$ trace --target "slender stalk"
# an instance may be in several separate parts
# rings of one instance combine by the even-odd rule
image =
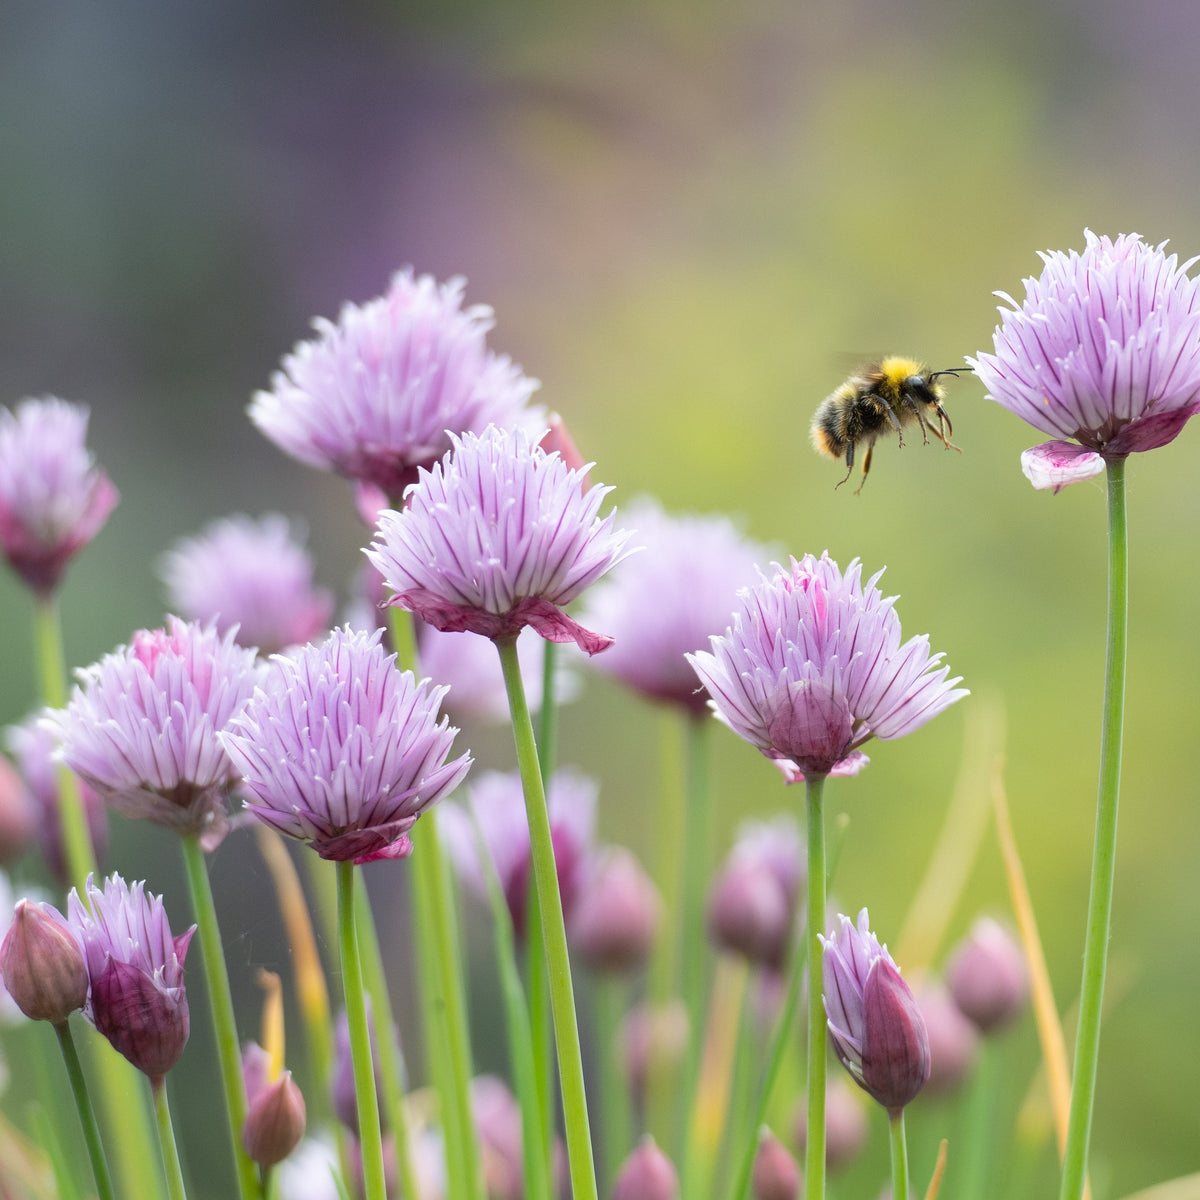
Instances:
[[[981,1040],[980,1051],[961,1113],[960,1135],[958,1141],[959,1150],[954,1159],[962,1165],[956,1173],[957,1182],[956,1193],[957,1200],[982,1200],[988,1190],[986,1184],[994,1125],[992,1118],[994,1106],[995,1076],[989,1039],[985,1038]]]
[[[1124,459],[1110,459],[1107,464],[1109,536],[1107,646],[1094,850],[1086,932],[1071,1107],[1059,1200],[1080,1200],[1085,1185],[1098,1063],[1101,1017],[1113,899],[1125,691],[1128,626],[1128,548]]]
[[[694,1035],[701,1029],[705,992],[704,894],[709,878],[711,835],[710,740],[708,734],[714,723],[709,713],[699,715],[687,713],[685,730],[686,748],[686,789],[683,851],[686,868],[684,872],[681,921],[682,929],[682,991]]]
[[[366,1200],[386,1200],[381,1130],[368,1023],[354,909],[354,863],[340,860],[337,865],[339,923],[339,941],[344,995],[349,1029],[365,1193]]]
[[[191,833],[180,839],[194,916],[197,924],[224,1093],[228,1127],[241,1200],[259,1200],[262,1194],[258,1174],[242,1143],[241,1134],[247,1111],[236,1024],[228,975],[207,866],[197,833]]]
[[[151,1088],[154,1102],[160,1146],[167,1179],[170,1200],[187,1200],[182,1170],[169,1109],[164,1078],[151,1079]]]
[[[366,991],[371,1000],[380,1070],[384,1091],[382,1102],[393,1137],[402,1192],[404,1196],[419,1197],[403,1089],[403,1073],[399,1050],[392,1034],[394,1016],[386,980],[381,947],[362,872],[355,872],[356,901],[355,922]]]
[[[90,1102],[82,1070],[68,1023],[64,1021],[53,1027],[59,1042],[84,1136],[100,1200],[114,1200],[115,1197],[97,1121]]]
[[[903,1107],[889,1112],[889,1125],[891,1156],[892,1184],[892,1200],[909,1200],[909,1172]]]
[[[599,1088],[603,1117],[601,1145],[604,1194],[610,1192],[630,1146],[634,1144],[634,1122],[629,1085],[623,1069],[618,1042],[621,1018],[629,1006],[629,987],[627,981],[619,977],[597,978],[594,996]]]
[[[824,775],[806,780],[808,858],[807,941],[809,991],[809,1013],[807,1047],[807,1125],[804,1194],[808,1200],[823,1200],[825,1192],[826,1021],[822,1002],[822,950],[819,936],[823,932],[826,907],[826,871],[823,802]]]
[[[597,1200],[597,1186],[586,1099],[581,1050],[561,900],[549,819],[534,735],[513,637],[496,642],[508,695],[517,756],[526,804],[533,870],[538,888],[554,1024],[573,1200]]]

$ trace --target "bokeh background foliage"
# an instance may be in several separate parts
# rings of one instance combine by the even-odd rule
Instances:
[[[1103,483],[1034,494],[1019,473],[1017,453],[1038,439],[961,378],[947,400],[962,454],[883,444],[861,497],[807,446],[810,411],[863,354],[912,352],[940,369],[990,345],[996,288],[1017,292],[1041,248],[1080,247],[1083,229],[1139,232],[1188,256],[1200,249],[1195,70],[1200,10],[1171,0],[961,6],[945,1],[611,3],[573,12],[554,4],[214,3],[186,5],[11,2],[0,18],[0,223],[0,398],[52,392],[92,406],[92,444],[124,495],[110,525],[72,570],[64,603],[69,658],[85,664],[163,615],[153,562],[172,540],[231,510],[303,514],[324,582],[345,592],[364,540],[345,485],[287,461],[251,428],[243,407],[314,316],[379,293],[396,267],[469,276],[468,298],[497,308],[495,346],[526,366],[620,502],[649,491],[671,508],[731,511],[780,548],[884,565],[908,632],[926,631],[973,690],[1006,708],[1008,789],[1060,1001],[1076,991],[1094,797],[1103,638]],[[1195,796],[1196,430],[1131,467],[1132,611],[1127,749],[1113,952],[1119,986],[1106,1029],[1094,1140],[1098,1185],[1110,1196],[1195,1168],[1198,960],[1188,933],[1200,920],[1194,865],[1200,822]],[[910,740],[880,748],[862,778],[830,788],[828,804],[852,817],[836,892],[853,911],[867,903],[880,936],[895,938],[953,784],[967,717],[957,709]],[[600,777],[602,834],[653,852],[645,802],[657,785],[651,721],[610,683],[597,679],[564,718],[563,755]],[[212,866],[228,921],[230,967],[250,1012],[253,966],[287,967],[269,894],[230,847]],[[770,767],[730,736],[715,737],[722,846],[739,818],[790,804]],[[21,719],[33,692],[27,597],[8,575],[0,579],[0,721]],[[174,850],[158,832],[120,824],[109,863],[185,906]],[[176,1105],[186,1154],[204,1153],[209,1056],[193,1054]],[[980,907],[1006,907],[997,853],[987,842],[953,933]],[[505,739],[479,733],[471,747],[505,761]]]

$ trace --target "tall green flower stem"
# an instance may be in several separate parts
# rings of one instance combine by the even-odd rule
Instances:
[[[390,1035],[395,1023],[385,973],[382,952],[365,882],[362,872],[355,872],[355,920],[365,989],[371,1000],[380,1070],[384,1091],[382,1103],[393,1137],[402,1192],[404,1196],[419,1197],[403,1089],[403,1072],[396,1039]]]
[[[1099,1052],[1101,1017],[1113,899],[1125,691],[1128,630],[1128,543],[1124,458],[1107,460],[1109,537],[1107,645],[1095,835],[1069,1123],[1060,1194],[1061,1200],[1080,1200],[1085,1184]]]
[[[262,1193],[257,1169],[243,1147],[241,1133],[247,1111],[236,1024],[228,975],[207,866],[198,833],[190,833],[180,839],[194,916],[197,924],[224,1093],[227,1119],[239,1191],[240,1200],[258,1200]]]
[[[956,1173],[956,1200],[982,1200],[988,1189],[986,1185],[994,1126],[993,1117],[996,1080],[996,1073],[989,1037],[981,1039],[980,1052],[976,1062],[965,1101],[961,1107],[961,1125],[955,1162],[961,1164]]]
[[[151,1197],[162,1196],[162,1179],[155,1167],[154,1132],[138,1071],[127,1061],[103,1046],[97,1056],[104,1124],[112,1146],[122,1194]],[[67,680],[60,615],[54,594],[36,597],[33,612],[33,629],[40,699],[45,706],[61,709],[67,704]],[[58,770],[59,816],[69,880],[75,886],[85,906],[88,902],[85,883],[89,875],[99,875],[77,778],[66,766]]]
[[[517,656],[515,637],[496,641],[508,696],[518,763],[525,797],[533,871],[537,886],[553,1017],[573,1200],[597,1200],[598,1194],[587,1107],[578,1024],[550,824],[534,734]]]
[[[426,811],[413,834],[415,849],[412,861],[415,937],[418,960],[418,992],[431,1074],[440,1099],[443,1134],[446,1142],[447,1184],[449,1200],[484,1200],[483,1170],[470,1101],[472,1062],[458,932],[448,866],[437,828],[437,810]],[[389,629],[399,665],[419,675],[413,614],[393,606],[389,611]]]
[[[823,804],[824,775],[806,779],[808,881],[807,910],[807,946],[809,993],[807,1048],[807,1124],[804,1195],[809,1200],[823,1200],[825,1192],[826,1019],[821,998],[823,994],[821,933],[823,933],[826,908],[826,864]]]
[[[354,863],[340,860],[337,865],[339,924],[339,943],[344,995],[349,1030],[363,1171],[365,1200],[386,1200],[386,1194],[378,1100],[375,1089],[374,1072],[355,916]],[[391,1034],[382,1033],[380,1040]]]
[[[85,1140],[99,1200],[116,1200],[96,1118],[87,1092],[85,1080],[68,1023],[64,1021],[53,1026],[60,1045]]]
[[[888,1111],[891,1155],[892,1187],[892,1200],[909,1200],[909,1172],[903,1108]]]
[[[187,1200],[182,1170],[169,1109],[164,1077],[150,1080],[156,1116],[160,1148],[166,1173],[170,1200]]]

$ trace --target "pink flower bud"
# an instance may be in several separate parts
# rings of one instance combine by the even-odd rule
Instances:
[[[306,1106],[302,1095],[288,1070],[277,1080],[261,1089],[250,1107],[242,1128],[243,1144],[249,1157],[261,1166],[273,1166],[287,1157],[303,1138],[306,1125]]]
[[[679,1185],[677,1173],[669,1158],[659,1149],[650,1135],[646,1135],[639,1145],[626,1161],[619,1174],[612,1192],[612,1200],[679,1200]]]
[[[1010,1023],[1024,1010],[1028,1001],[1028,975],[1024,954],[1012,934],[996,921],[985,917],[976,921],[968,937],[955,952],[947,969],[947,983],[958,1007],[985,1034],[1001,1028]]]
[[[581,884],[570,922],[570,933],[573,947],[582,959],[598,971],[617,972],[633,971],[644,965],[651,951],[660,916],[660,902],[655,887],[633,854],[624,848],[614,847],[587,874]]]
[[[796,1200],[799,1194],[801,1179],[800,1167],[794,1158],[773,1133],[764,1128],[752,1172],[752,1186],[755,1200]]]
[[[0,974],[8,991],[22,1012],[31,1019],[60,1024],[85,1003],[88,993],[88,974],[80,944],[62,916],[52,906],[21,899],[16,906],[13,921],[0,947]]]

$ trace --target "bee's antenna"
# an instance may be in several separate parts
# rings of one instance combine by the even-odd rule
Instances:
[[[941,376],[947,375],[951,375],[956,377],[962,373],[973,373],[973,368],[969,366],[944,369],[930,373],[927,378],[931,381]]]

